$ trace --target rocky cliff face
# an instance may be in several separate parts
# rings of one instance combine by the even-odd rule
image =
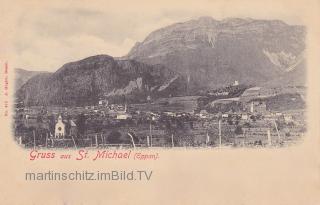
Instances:
[[[22,100],[27,105],[80,105],[97,104],[99,98],[107,98],[115,100],[140,102],[145,101],[148,95],[155,97],[166,96],[170,94],[182,92],[181,87],[183,82],[180,77],[170,70],[160,65],[154,65],[152,66],[132,60],[116,60],[109,56],[105,55],[100,55],[87,58],[79,61],[66,64],[53,74],[44,74],[38,75],[32,78],[25,84],[21,88],[17,93],[17,97]]]
[[[150,64],[162,64],[171,68],[186,77],[189,81],[189,87],[195,89],[202,87],[219,87],[229,84],[237,79],[240,83],[253,84],[262,84],[274,79],[297,67],[296,65],[302,62],[305,47],[304,40],[305,31],[303,26],[290,26],[281,21],[275,20],[260,20],[231,18],[220,21],[215,20],[210,17],[203,17],[198,19],[182,23],[178,23],[152,32],[144,41],[135,45],[125,58],[134,59]],[[297,80],[298,83],[305,80]]]

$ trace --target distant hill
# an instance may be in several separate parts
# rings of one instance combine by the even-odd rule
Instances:
[[[17,95],[19,100],[23,101],[25,105],[58,105],[71,106],[80,105],[97,104],[100,98],[107,98],[116,101],[141,102],[146,101],[147,96],[155,97],[166,96],[183,92],[183,81],[181,77],[170,70],[161,65],[149,65],[132,60],[116,60],[110,56],[104,55],[98,55],[74,62],[65,64],[58,70],[54,73],[50,74],[46,73],[37,75],[33,77],[18,90]]]
[[[16,68],[15,71],[15,91],[19,90],[23,84],[24,84],[31,78],[36,75],[46,73],[48,72],[40,71],[31,71],[19,68]]]

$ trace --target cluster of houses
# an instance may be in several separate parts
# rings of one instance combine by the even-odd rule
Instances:
[[[268,109],[265,99],[266,96],[262,94],[260,87],[253,87],[245,90],[239,97],[219,98],[222,96],[229,96],[229,90],[218,90],[211,95],[221,96],[209,103],[210,109],[196,110],[198,95],[193,98],[190,95],[186,101],[183,97],[177,97],[163,100],[163,103],[160,99],[155,106],[168,107],[167,102],[174,104],[181,101],[184,109],[189,108],[193,110],[184,111],[172,110],[168,111],[160,110],[155,112],[150,110],[144,110],[147,106],[143,104],[140,110],[137,106],[134,111],[125,104],[109,104],[108,99],[100,99],[96,105],[66,108],[67,107],[51,107],[47,108],[31,107],[26,107],[20,106],[16,108],[16,129],[21,123],[28,127],[41,127],[49,130],[49,123],[54,123],[54,133],[50,133],[50,138],[59,139],[63,139],[70,136],[77,136],[80,128],[74,117],[80,114],[90,116],[93,120],[100,118],[105,119],[105,121],[123,122],[130,121],[140,121],[143,117],[145,125],[150,122],[150,126],[133,127],[138,123],[133,123],[132,128],[137,134],[146,135],[152,131],[154,137],[158,136],[157,140],[162,143],[168,139],[164,137],[168,133],[161,124],[161,119],[168,119],[176,122],[180,120],[185,124],[193,128],[185,130],[193,130],[189,137],[192,135],[199,135],[201,139],[209,134],[203,132],[208,129],[204,122],[212,122],[216,119],[221,119],[227,122],[233,121],[249,122],[259,120],[266,122],[269,121],[281,120],[288,124],[297,122],[295,115],[300,115],[301,113],[294,114],[287,112],[273,112]],[[55,116],[54,122],[48,122],[48,116]],[[192,119],[195,123],[191,126],[188,122],[183,122]],[[71,118],[63,119],[63,116],[74,116]],[[47,116],[46,120],[42,120],[40,116]],[[239,83],[236,81],[233,86],[239,86]],[[148,106],[152,106],[152,102],[149,102]],[[218,112],[212,112],[215,108]],[[152,128],[151,120],[154,124]],[[230,123],[230,125],[235,125],[235,123]],[[176,121],[171,119],[177,119]]]

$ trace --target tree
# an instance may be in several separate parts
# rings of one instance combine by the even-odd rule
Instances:
[[[194,129],[194,125],[193,127],[194,122],[193,121],[189,121],[189,123],[190,129]]]
[[[244,127],[251,128],[252,127],[250,123],[249,122],[245,122],[244,125]]]
[[[241,126],[237,126],[235,130],[235,134],[238,135],[244,134],[243,133],[243,131]]]
[[[135,134],[136,133],[131,132],[130,133],[132,136],[135,143],[139,143],[140,140],[139,139]],[[129,135],[126,137],[129,137],[131,143],[131,137]]]
[[[43,116],[39,115],[37,117],[37,123],[42,123],[43,121],[42,117]]]
[[[85,133],[86,129],[86,118],[84,114],[79,114],[76,119],[77,119],[76,121],[77,129],[78,127],[78,132],[81,136],[82,135]]]
[[[66,124],[65,122],[65,131],[68,136],[70,133],[71,125],[69,120]]]
[[[121,138],[121,133],[118,131],[114,130],[108,135],[107,139],[107,143],[114,144],[119,144],[123,143],[123,140]]]
[[[51,115],[47,118],[49,118],[49,132],[53,134],[54,134],[55,128],[55,119],[53,115]]]
[[[229,115],[227,119],[227,123],[230,125],[233,125],[233,121],[231,115]]]
[[[250,119],[254,122],[256,122],[256,118],[253,114],[251,117],[250,115]]]

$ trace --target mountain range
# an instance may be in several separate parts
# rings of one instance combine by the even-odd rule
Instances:
[[[237,80],[241,83],[260,85],[281,75],[286,75],[295,69],[298,65],[303,64],[303,52],[305,48],[304,39],[305,31],[303,26],[291,26],[279,20],[258,20],[233,18],[217,21],[210,17],[202,17],[198,19],[175,24],[169,26],[155,31],[148,35],[144,41],[135,45],[126,57],[150,64],[156,64],[160,63],[187,77],[190,83],[190,87],[197,89],[200,87],[211,87],[215,88],[223,86]]]
[[[152,32],[141,42],[137,42],[127,55],[119,58],[103,55],[94,56],[75,62],[65,64],[54,73],[42,73],[32,77],[17,90],[17,97],[27,105],[81,105],[97,103],[99,98],[106,98],[121,101],[144,102],[148,96],[155,98],[182,95],[190,95],[197,94],[203,90],[214,89],[232,84],[236,80],[241,84],[261,86],[271,86],[304,85],[306,72],[304,56],[305,44],[305,30],[303,26],[290,25],[278,20],[262,20],[231,18],[218,21],[210,17],[201,17],[201,18],[171,25]]]

